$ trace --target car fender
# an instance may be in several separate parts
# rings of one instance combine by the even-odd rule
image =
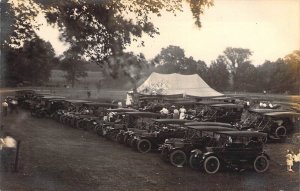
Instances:
[[[193,155],[201,155],[204,153],[199,149],[195,149],[191,151],[190,154]]]

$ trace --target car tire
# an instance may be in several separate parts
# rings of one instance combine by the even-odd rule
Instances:
[[[220,168],[220,163],[219,159],[215,156],[211,156],[207,157],[204,161],[204,169],[206,173],[210,174],[214,174],[218,172]]]
[[[286,135],[287,129],[283,126],[279,126],[275,131],[275,135],[278,137],[282,137]]]
[[[183,167],[186,162],[187,158],[186,154],[182,151],[180,150],[176,150],[170,154],[170,161],[173,166],[178,167]]]
[[[123,140],[121,134],[119,132],[116,137],[116,141],[121,144],[123,144]]]
[[[262,173],[268,170],[269,166],[269,162],[268,158],[264,155],[260,155],[256,157],[253,164],[254,168],[257,173]],[[260,166],[262,162],[263,166],[263,167]]]
[[[137,146],[137,150],[141,153],[146,153],[150,151],[151,149],[151,142],[149,140],[145,139],[142,139],[138,141]]]

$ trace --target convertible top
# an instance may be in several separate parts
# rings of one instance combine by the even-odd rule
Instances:
[[[263,115],[274,117],[289,117],[300,116],[300,113],[293,112],[289,111],[286,111],[282,112],[274,112],[266,113]]]
[[[190,120],[180,119],[154,119],[152,120],[159,123],[170,124],[184,124],[188,122],[190,122]]]
[[[105,107],[111,107],[115,108],[119,106],[118,105],[109,103],[94,102],[87,102],[89,103],[84,103],[84,105],[92,106]]]
[[[230,103],[221,103],[217,104],[210,105],[213,107],[217,107],[230,108],[243,108],[243,106],[241,105]]]
[[[65,100],[65,101],[73,104],[76,104],[87,103],[91,101],[83,100]]]
[[[228,123],[214,122],[200,122],[194,121],[192,122],[188,122],[184,124],[187,126],[217,126],[228,127],[232,127],[232,125]]]
[[[233,131],[236,129],[226,127],[218,126],[187,126],[187,128],[192,129],[203,131],[213,131],[211,132],[220,131]]]
[[[122,113],[127,112],[137,112],[138,110],[131,108],[116,108],[114,109],[107,109],[108,112],[124,112]]]
[[[257,113],[261,113],[264,114],[262,113],[276,112],[287,111],[285,110],[271,109],[250,109],[248,111]]]
[[[239,131],[235,130],[233,131],[221,131],[217,132],[220,134],[224,134],[230,136],[246,137],[265,137],[268,135],[265,133],[254,131]]]
[[[134,112],[125,112],[125,114],[133,116],[148,117],[160,117],[164,116],[158,113],[148,112],[132,111]]]

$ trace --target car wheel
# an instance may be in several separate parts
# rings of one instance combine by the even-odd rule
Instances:
[[[98,136],[103,136],[102,131],[102,126],[99,125],[99,126],[94,127],[96,128],[96,132]]]
[[[220,163],[219,159],[215,156],[210,156],[206,158],[204,162],[204,170],[207,171],[205,172],[209,174],[213,174],[217,173],[220,167]]]
[[[285,136],[287,131],[285,127],[283,126],[279,126],[275,131],[275,135],[278,137],[281,137]]]
[[[116,137],[116,141],[121,144],[123,144],[123,141],[122,136],[119,132]]]
[[[141,139],[143,140],[139,140],[137,146],[138,151],[142,153],[146,153],[150,151],[151,149],[151,143],[150,141],[146,139]]]
[[[196,169],[196,170],[200,169],[199,160],[197,160],[197,156],[196,158],[195,154],[192,154],[189,159],[189,164],[192,169]]]
[[[107,131],[106,128],[102,127],[101,131],[102,129],[102,136],[106,136],[107,135]]]
[[[254,161],[254,168],[256,172],[261,173],[266,172],[264,171],[268,170],[269,166],[269,161],[266,156],[262,155],[259,155],[259,157],[258,155]]]
[[[187,155],[186,157],[186,155],[183,151],[179,150],[176,150],[170,154],[170,160],[171,164],[177,167],[183,167],[183,166],[186,162]]]
[[[268,136],[266,136],[262,138],[262,142],[265,143],[269,142],[268,141]]]
[[[292,137],[292,143],[295,144],[300,144],[300,133],[295,133]]]

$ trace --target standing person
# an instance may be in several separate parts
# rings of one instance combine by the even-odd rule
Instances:
[[[11,102],[11,113],[15,112],[18,113],[18,109],[17,106],[18,108],[18,103],[16,99],[15,101],[14,98]]]
[[[2,103],[2,108],[4,117],[5,116],[7,116],[8,110],[8,104],[6,100],[5,99]]]
[[[0,142],[0,143],[2,147],[1,158],[1,166],[3,166],[5,171],[7,171],[12,170],[15,153],[17,144],[15,139],[11,137],[9,133],[5,132],[4,134],[4,138],[2,139],[1,137]]]
[[[286,160],[287,166],[287,171],[290,172],[295,172],[292,170],[293,162],[293,156],[291,151],[289,150],[287,150]]]
[[[173,111],[173,119],[179,119],[179,110],[175,107]]]
[[[185,117],[186,110],[183,105],[179,110],[180,113],[179,118],[180,119],[184,119]]]

